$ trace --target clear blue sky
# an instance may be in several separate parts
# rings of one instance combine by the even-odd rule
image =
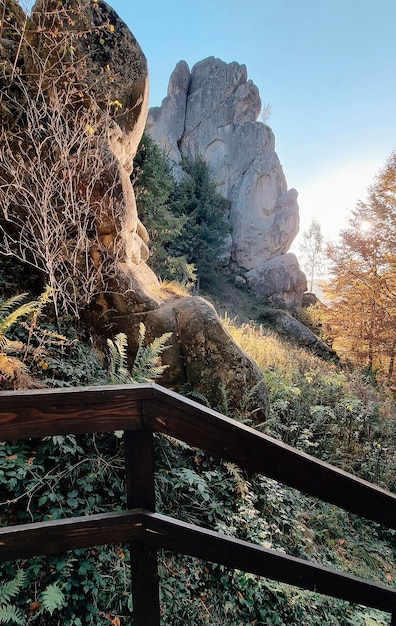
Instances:
[[[348,209],[352,209],[359,198],[364,199],[367,188],[392,151],[396,149],[396,0],[149,0],[145,3],[128,0],[108,0],[110,4],[128,25],[139,42],[148,60],[151,86],[150,106],[159,105],[166,94],[169,77],[178,61],[184,58],[190,66],[209,56],[216,56],[227,62],[236,61],[247,66],[249,76],[259,88],[262,102],[271,104],[272,113],[268,122],[275,134],[277,152],[283,166],[289,187],[295,187],[299,192],[301,232],[307,228],[313,216],[320,222],[325,236],[334,240],[340,227],[345,225]]]

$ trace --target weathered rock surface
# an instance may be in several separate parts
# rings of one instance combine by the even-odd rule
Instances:
[[[293,253],[286,253],[286,254],[272,258],[258,268],[250,270],[245,276],[249,287],[258,295],[279,304],[283,304],[292,309],[296,307],[301,302],[303,293],[306,291],[307,286],[305,274],[299,268],[297,260]]]
[[[286,254],[298,231],[299,225],[299,210],[297,200],[297,193],[294,189],[288,190],[286,180],[276,152],[274,135],[268,126],[257,121],[261,108],[261,101],[257,87],[247,77],[246,67],[237,63],[228,64],[218,59],[211,57],[196,64],[190,72],[184,60],[178,63],[169,81],[168,93],[161,106],[150,109],[146,127],[153,138],[169,155],[176,178],[181,176],[180,165],[182,158],[192,159],[202,155],[208,163],[219,192],[231,201],[230,219],[232,228],[232,241],[228,262],[232,272],[242,274],[261,267],[271,259]],[[291,287],[298,293],[303,291],[304,280],[294,255],[292,268],[290,259],[288,266],[291,270],[290,281],[300,280]],[[282,299],[282,292],[278,289],[277,293]]]
[[[283,312],[283,314],[278,317],[278,326],[279,330],[288,336],[298,341],[299,344],[308,347],[317,354],[325,358],[338,359],[337,355],[335,351],[325,343],[318,338],[315,334],[302,323],[287,312]]]
[[[161,380],[163,384],[177,390],[184,385],[202,394],[213,407],[220,406],[224,401],[223,392],[228,402],[236,411],[246,402],[245,410],[254,413],[254,420],[260,422],[266,419],[269,409],[267,392],[260,370],[234,342],[223,326],[213,306],[202,297],[184,297],[164,304],[160,307],[147,311],[142,314],[130,313],[124,320],[132,342],[136,341],[138,323],[142,320],[146,327],[146,340],[150,341],[166,332],[173,332],[172,346],[162,355],[162,362],[168,365]]]
[[[164,362],[170,364],[163,382],[176,389],[185,383],[202,393],[213,406],[220,404],[223,389],[231,405],[238,406],[242,398],[254,388],[252,409],[260,420],[265,419],[268,411],[267,391],[261,374],[257,367],[234,343],[223,327],[212,306],[201,298],[167,299],[155,275],[145,262],[148,255],[148,239],[146,229],[138,218],[134,192],[130,177],[133,159],[145,125],[148,106],[148,79],[146,59],[136,40],[115,12],[104,1],[70,0],[65,4],[52,0],[37,0],[26,30],[30,39],[21,51],[20,62],[25,69],[29,67],[44,72],[45,86],[39,96],[50,101],[64,89],[69,89],[76,99],[68,102],[62,122],[69,120],[72,128],[75,119],[92,110],[102,109],[107,113],[94,118],[99,128],[89,127],[87,132],[92,138],[92,148],[102,149],[103,161],[109,166],[90,195],[85,193],[84,184],[89,185],[86,179],[79,180],[79,192],[93,204],[92,222],[98,222],[89,231],[89,252],[96,255],[92,269],[99,272],[104,263],[111,262],[113,276],[91,303],[90,309],[81,312],[89,322],[105,339],[121,331],[127,334],[131,361],[135,353],[139,323],[143,321],[147,328],[147,341],[172,330],[172,348],[164,355]],[[178,82],[172,87],[173,109],[180,106],[177,90],[182,93],[187,80],[181,66]],[[48,67],[38,55],[31,55],[32,49],[40,50],[46,46],[59,61]],[[25,71],[20,74],[26,82],[26,93],[36,87],[28,78],[38,73]],[[16,10],[15,42],[18,42],[18,27],[24,23],[24,14]],[[0,42],[2,56],[8,48],[15,56],[19,48],[10,39],[9,46]],[[72,56],[72,73],[68,72],[70,59],[65,57],[65,48]],[[15,58],[9,60],[11,81]],[[7,0],[7,10],[14,7],[14,0]],[[114,185],[109,199],[107,191],[112,180]],[[58,39],[58,33],[63,33],[66,40]],[[50,33],[56,33],[54,40],[50,39]],[[106,116],[110,106],[110,119]],[[172,118],[172,106],[168,114]]]

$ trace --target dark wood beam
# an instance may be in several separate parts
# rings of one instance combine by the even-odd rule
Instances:
[[[142,536],[142,540],[134,541],[130,544],[131,564],[132,597],[133,605],[133,626],[160,626],[160,608],[158,562],[157,551],[156,547],[144,542]],[[153,433],[147,429],[138,431],[125,431],[124,436],[126,476],[127,480],[127,503],[129,509],[144,508],[151,512],[155,512],[155,485],[154,464]]]
[[[23,439],[56,435],[101,432],[111,432],[112,430],[137,429],[142,427],[141,414],[141,402],[152,396],[151,385],[133,385],[117,386],[111,386],[37,390],[33,391],[9,392],[0,392],[0,440],[15,439]]]
[[[221,534],[161,515],[144,512],[143,516],[145,532],[144,533],[145,541],[151,545],[223,565],[232,569],[237,569],[319,593],[389,612],[396,611],[396,590],[391,588],[374,583],[307,561]]]
[[[210,455],[234,462],[244,469],[262,474],[305,493],[392,528],[396,528],[396,495],[300,451],[274,439],[168,390],[153,384],[154,398],[144,402],[144,427],[167,434],[205,451]]]
[[[0,562],[42,555],[54,554],[74,549],[92,547],[98,545],[121,543],[141,539],[143,527],[141,510],[97,514],[67,519],[25,524],[9,527],[0,528]]]

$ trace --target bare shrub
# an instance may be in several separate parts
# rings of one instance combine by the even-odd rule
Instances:
[[[77,315],[81,306],[89,304],[97,293],[104,290],[116,271],[117,257],[117,237],[122,228],[122,191],[117,161],[109,149],[108,136],[112,128],[114,114],[121,105],[118,101],[98,101],[93,95],[94,84],[89,80],[86,59],[79,49],[79,40],[84,38],[85,30],[75,30],[85,2],[76,2],[73,9],[44,10],[34,16],[34,28],[27,29],[25,24],[9,23],[9,58],[0,65],[0,104],[2,113],[0,133],[0,254],[13,256],[43,272],[52,288],[57,314],[61,311]]]

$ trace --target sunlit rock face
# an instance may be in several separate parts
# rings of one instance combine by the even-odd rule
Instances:
[[[301,304],[303,294],[307,288],[306,278],[304,273],[299,269],[298,262],[294,254],[290,253],[274,257],[270,259],[259,267],[251,269],[246,275],[246,279],[254,292],[266,299],[271,300],[276,304],[284,305],[288,308],[292,309]]]
[[[211,169],[218,191],[231,201],[230,219],[232,228],[232,243],[227,264],[233,273],[244,276],[254,289],[254,284],[249,281],[249,272],[262,266],[275,257],[283,255],[288,251],[299,229],[299,210],[296,190],[287,190],[287,183],[278,157],[275,151],[275,138],[270,128],[257,120],[261,110],[261,101],[257,87],[247,77],[246,67],[235,62],[228,64],[211,56],[196,64],[190,71],[185,61],[179,61],[170,78],[167,96],[160,107],[150,109],[147,124],[147,128],[153,138],[169,156],[176,179],[181,176],[181,162],[182,158],[193,159],[198,156],[204,157]],[[304,291],[297,259],[293,256],[295,265],[291,273],[291,280],[300,280],[300,284],[292,285],[298,293]]]
[[[82,196],[91,211],[86,229],[88,257],[89,272],[83,279],[98,278],[94,295],[89,302],[84,297],[78,301],[79,313],[102,340],[122,331],[127,337],[130,363],[136,355],[139,324],[144,321],[147,331],[146,338],[149,343],[167,331],[172,333],[171,343],[162,360],[167,367],[163,382],[177,390],[186,385],[203,394],[211,406],[217,406],[225,395],[236,408],[248,397],[252,403],[250,407],[259,423],[268,416],[268,395],[261,371],[231,339],[211,305],[201,298],[190,297],[180,298],[165,292],[147,263],[149,242],[146,229],[138,218],[134,191],[130,176],[136,151],[145,126],[148,107],[148,75],[146,58],[134,36],[112,8],[103,1],[73,0],[63,3],[56,0],[37,0],[29,17],[11,0],[7,0],[2,18],[6,18],[5,33],[9,39],[0,38],[0,59],[6,59],[5,68],[9,83],[2,82],[2,95],[9,91],[8,102],[14,103],[15,94],[36,94],[37,75],[42,76],[41,101],[45,111],[52,111],[55,95],[68,101],[57,128],[70,135],[77,121],[89,111],[93,115],[87,119],[97,126],[83,125],[81,131],[91,137],[88,148],[82,149],[77,137],[72,155],[76,162],[76,177],[80,173],[87,154],[99,153],[103,166],[92,193],[87,193],[93,172],[89,170],[86,178],[80,176],[79,185],[73,189],[72,204]],[[10,135],[23,136],[23,115],[15,116],[11,110],[7,118],[1,118],[0,130]],[[59,213],[61,226],[71,221],[70,212],[64,211],[64,201],[56,197],[52,214]],[[15,143],[15,161],[23,160],[29,147],[26,139],[25,146]],[[23,69],[17,91],[12,81],[18,60]],[[59,153],[47,151],[42,156],[50,164],[59,160]],[[33,136],[40,136],[39,131],[53,116],[42,116]],[[64,247],[74,260],[75,240],[67,240]],[[108,264],[112,269],[106,283],[101,273]],[[26,47],[18,45],[27,23]],[[176,84],[172,89],[175,109],[179,106]],[[4,169],[5,163],[0,149],[0,170]],[[54,134],[47,131],[48,145],[53,140]],[[70,281],[74,289],[83,284]],[[76,97],[71,102],[67,97],[71,92]],[[56,58],[57,62],[47,63],[48,58]],[[24,102],[23,114],[29,106]],[[59,44],[59,32],[64,35]],[[41,52],[32,56],[33,49]],[[40,55],[44,48],[44,60]]]

